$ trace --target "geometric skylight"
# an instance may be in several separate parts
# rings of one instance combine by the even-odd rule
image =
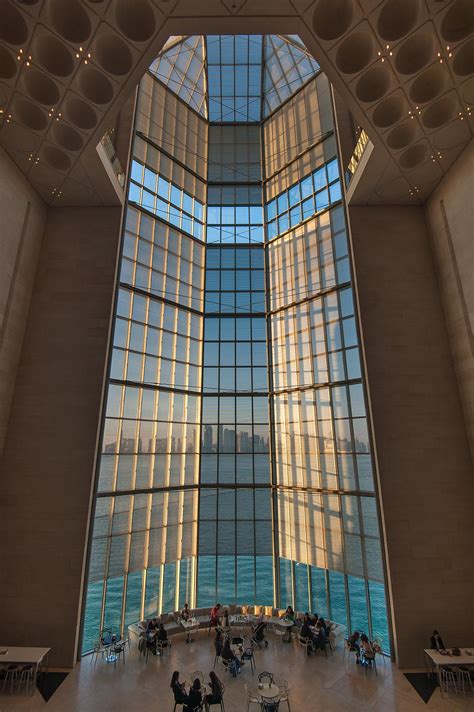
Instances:
[[[267,116],[294,94],[319,71],[319,65],[309,53],[297,35],[208,35],[171,37],[150,67],[151,73],[203,117],[211,122],[228,123],[244,122],[257,123]]]

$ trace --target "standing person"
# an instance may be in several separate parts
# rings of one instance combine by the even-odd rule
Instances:
[[[431,637],[430,644],[430,648],[433,649],[440,650],[444,650],[445,648],[443,641],[438,631],[434,630]]]
[[[185,690],[185,683],[181,683],[179,680],[179,671],[174,671],[171,680],[170,686],[173,691],[175,702],[178,704],[187,704],[189,698]]]
[[[221,605],[220,603],[216,603],[216,605],[211,609],[210,614],[210,627],[216,627],[219,623]]]
[[[195,708],[200,706],[202,703],[202,699],[201,684],[199,678],[196,678],[193,683],[190,689],[187,700],[186,705],[183,709],[183,712],[194,712]]]
[[[206,695],[205,700],[207,705],[220,704],[222,700],[223,690],[223,686],[221,682],[213,670],[209,674],[209,681],[210,693]]]

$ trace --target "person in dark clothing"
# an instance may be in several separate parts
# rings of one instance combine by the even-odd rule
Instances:
[[[209,685],[211,692],[205,696],[205,700],[208,705],[220,704],[222,700],[223,686],[221,682],[213,670],[209,674]]]
[[[161,650],[166,647],[171,647],[171,644],[168,639],[167,633],[164,627],[163,623],[160,623],[155,637],[155,642],[157,653]]]
[[[224,643],[221,655],[222,659],[234,663],[236,667],[237,673],[239,673],[241,666],[246,664],[240,660],[233,652],[231,648],[229,639],[226,639]]]
[[[202,700],[201,685],[200,681],[197,677],[193,683],[188,695],[188,698],[185,706],[182,712],[194,712],[195,708],[199,708],[202,709]]]
[[[170,686],[173,691],[175,702],[179,704],[187,704],[189,700],[189,696],[187,694],[185,690],[185,683],[180,683],[179,678],[179,671],[174,671],[171,680]]]
[[[311,646],[306,648],[307,654],[310,655],[314,647],[314,636],[310,626],[311,626],[311,620],[308,614],[304,615],[302,627],[300,633],[300,637],[307,639],[311,642]]]
[[[217,629],[214,643],[216,654],[216,655],[221,656],[224,642],[224,638],[222,633],[219,629],[218,631]]]
[[[318,627],[319,628],[323,628],[326,635],[327,635],[327,625],[325,620],[323,617],[319,617],[316,624]]]
[[[313,638],[313,646],[315,650],[324,650],[326,645],[327,638],[326,633],[326,628],[322,626],[321,627],[318,622],[317,631]]]
[[[433,649],[440,650],[444,650],[445,648],[443,641],[438,631],[434,630],[431,637],[430,644],[430,648]]]
[[[348,640],[349,649],[356,652],[356,663],[359,664],[360,662],[360,635],[358,631],[354,631]]]

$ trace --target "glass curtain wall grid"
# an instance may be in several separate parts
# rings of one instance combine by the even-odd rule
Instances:
[[[187,602],[192,606],[244,603],[314,611],[379,638],[389,651],[389,635],[370,429],[368,423],[342,191],[329,92],[322,91],[318,67],[297,37],[214,36],[205,38],[176,38],[153,64],[139,91],[146,94],[144,125],[154,134],[151,139],[137,126],[130,174],[95,508],[82,650],[89,651],[104,626],[121,632],[141,618],[174,611]],[[262,149],[307,87],[311,90],[311,122],[324,113],[320,139],[303,150],[296,146],[288,164],[274,166],[274,155]],[[172,148],[167,131],[164,151],[160,151],[159,121],[170,90],[180,96],[180,121],[186,126],[185,101],[193,110],[188,149],[186,134]],[[207,175],[194,173],[206,158]],[[309,118],[299,110],[302,127]]]

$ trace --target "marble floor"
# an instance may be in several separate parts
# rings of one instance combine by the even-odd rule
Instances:
[[[297,644],[285,644],[269,635],[269,647],[255,652],[257,671],[270,670],[277,679],[286,679],[291,686],[290,696],[291,712],[357,712],[369,710],[377,712],[417,712],[423,710],[434,712],[474,712],[474,694],[442,699],[439,690],[435,691],[427,705],[422,700],[397,667],[389,662],[379,665],[378,676],[369,671],[367,675],[361,667],[343,660],[342,647],[327,659],[319,656],[307,657]],[[213,639],[201,630],[192,644],[186,644],[183,636],[175,636],[170,653],[161,658],[149,657],[148,663],[139,659],[136,647],[133,643],[125,665],[117,664],[117,668],[100,660],[92,667],[90,657],[83,658],[46,704],[37,689],[33,697],[0,695],[0,712],[35,712],[40,709],[49,712],[128,712],[135,710],[142,712],[173,712],[173,701],[169,683],[173,670],[179,670],[182,678],[187,678],[192,671],[201,670],[206,676],[212,668],[214,658]],[[225,712],[246,712],[246,700],[245,683],[257,683],[248,663],[236,679],[228,676],[219,662],[215,670],[226,686],[225,699]],[[259,706],[252,705],[249,712],[258,712]],[[287,706],[282,704],[279,709],[286,712]]]

